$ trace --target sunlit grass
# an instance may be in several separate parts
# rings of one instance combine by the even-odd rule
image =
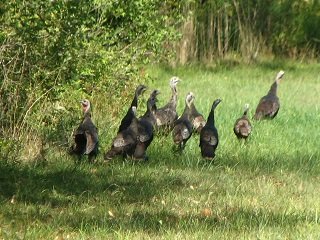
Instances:
[[[184,154],[178,155],[173,153],[171,136],[156,138],[148,150],[150,162],[137,164],[119,159],[107,164],[103,163],[103,154],[99,154],[97,165],[81,164],[77,166],[67,154],[56,149],[48,152],[48,162],[44,164],[15,164],[0,162],[0,199],[1,203],[0,220],[0,236],[5,239],[19,238],[32,239],[105,239],[109,238],[122,239],[164,238],[170,239],[316,239],[320,237],[319,217],[320,153],[318,141],[320,120],[319,101],[320,85],[319,64],[280,63],[267,63],[257,65],[215,66],[209,67],[193,66],[173,69],[161,67],[148,67],[147,72],[153,80],[147,84],[151,90],[157,87],[160,91],[158,107],[165,104],[170,96],[168,81],[173,74],[179,76],[183,81],[178,85],[179,97],[178,111],[182,112],[184,105],[184,98],[188,91],[193,91],[196,97],[195,103],[199,111],[207,116],[211,103],[218,97],[223,100],[216,110],[216,125],[219,131],[220,141],[214,162],[207,162],[200,158],[199,136],[195,135],[188,141]],[[253,134],[246,143],[238,141],[232,131],[234,122],[242,113],[244,103],[250,103],[250,118],[259,100],[268,90],[276,74],[281,69],[285,71],[285,76],[279,87],[279,94],[281,106],[278,116],[272,121],[253,122]],[[117,122],[102,122],[105,113],[95,113],[101,136],[102,152],[107,149],[116,130]],[[145,107],[145,103],[141,102],[141,112]]]

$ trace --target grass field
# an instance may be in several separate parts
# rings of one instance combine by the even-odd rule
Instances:
[[[275,61],[249,66],[235,65],[226,63],[210,67],[196,66],[172,69],[165,67],[149,67],[146,71],[155,81],[147,83],[151,91],[154,87],[160,90],[158,107],[162,105],[171,97],[168,82],[172,75],[178,75],[183,81],[178,85],[179,97],[178,111],[183,112],[185,94],[191,90],[196,95],[195,103],[199,111],[207,116],[213,100],[219,97],[223,100],[216,110],[216,124],[220,137],[220,141],[214,162],[204,161],[200,156],[200,150],[198,146],[199,137],[195,134],[187,144],[185,151],[182,155],[177,155],[172,152],[172,143],[171,134],[167,137],[156,137],[148,151],[150,159],[147,163],[136,164],[119,159],[104,165],[102,154],[98,157],[98,163],[94,165],[83,163],[77,166],[66,153],[54,151],[48,153],[48,160],[46,164],[29,164],[0,163],[0,239],[320,239],[320,149],[319,140],[320,112],[320,85],[319,64],[294,63],[282,61]],[[247,143],[239,142],[233,134],[233,122],[242,115],[244,103],[250,103],[250,118],[260,98],[266,94],[280,68],[286,72],[278,90],[281,106],[278,116],[272,121],[253,122],[253,133]],[[118,122],[110,123],[107,128],[101,124],[104,113],[95,113],[95,120],[100,127],[102,153],[107,149],[115,133]],[[149,94],[145,94],[144,99],[140,106],[146,107],[144,101]]]

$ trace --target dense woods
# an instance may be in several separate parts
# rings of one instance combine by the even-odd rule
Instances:
[[[179,62],[183,64],[190,61],[208,62],[233,55],[240,56],[245,60],[250,62],[257,59],[260,55],[274,55],[284,57],[296,58],[307,57],[314,57],[319,54],[320,46],[320,32],[318,28],[320,21],[320,5],[319,1],[314,1],[284,0],[280,1],[270,0],[266,1],[262,0],[229,0],[225,1],[213,0],[203,0],[199,1],[190,1],[182,7],[185,18],[180,28],[182,34],[182,38],[179,47],[179,53],[178,58]]]
[[[126,111],[116,104],[121,97],[125,103],[138,82],[142,83],[147,81],[148,76],[144,74],[143,66],[149,63],[186,64],[194,62],[206,63],[232,57],[238,61],[250,63],[256,61],[261,57],[318,58],[320,51],[320,2],[313,0],[267,0],[190,0],[186,1],[162,0],[137,0],[133,1],[103,0],[62,0],[34,1],[10,0],[0,2],[0,153],[0,157],[7,159],[17,159],[23,147],[30,142],[36,152],[41,154],[46,145],[65,146],[68,141],[67,135],[78,120],[77,104],[80,98],[87,97],[91,99],[98,113],[101,109],[110,113],[110,119],[118,119],[119,112]]]

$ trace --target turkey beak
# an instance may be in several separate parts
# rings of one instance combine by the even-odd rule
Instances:
[[[180,78],[176,77],[176,78],[173,83],[173,85],[179,84],[178,83],[182,80]]]
[[[161,91],[157,90],[155,92],[155,102],[158,102],[157,96],[161,93],[159,92]]]
[[[143,94],[148,88],[146,86],[144,86],[142,92]]]
[[[277,77],[277,79],[280,79],[284,76],[285,72],[281,70],[278,74]]]
[[[285,72],[281,70],[280,73],[281,73],[281,77],[284,76]]]
[[[159,90],[155,90],[151,93],[155,94],[153,95],[156,96],[160,94],[160,91]]]
[[[80,102],[83,107],[87,107],[89,105],[83,100],[80,101]]]

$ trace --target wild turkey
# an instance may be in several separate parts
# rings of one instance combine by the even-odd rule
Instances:
[[[172,91],[172,95],[170,100],[166,105],[161,108],[157,109],[156,114],[156,120],[158,129],[171,129],[175,121],[178,117],[178,115],[176,111],[177,101],[177,91],[176,86],[180,80],[178,77],[172,77],[170,80],[170,86]]]
[[[106,160],[110,160],[114,158],[115,156],[122,155],[124,158],[128,156],[132,156],[135,150],[135,148],[137,144],[138,124],[138,120],[136,117],[136,107],[132,105],[131,109],[131,113],[129,114],[132,114],[133,118],[129,127],[122,131],[118,133],[116,137],[113,140],[111,148],[105,155],[104,158]]]
[[[91,119],[90,106],[90,101],[86,99],[85,99],[81,101],[84,116],[82,122],[78,128],[76,130],[73,135],[74,135],[74,141],[75,143],[71,150],[71,153],[74,154],[78,155],[80,161],[82,155],[88,155],[88,158],[89,162],[93,162],[98,153],[98,144],[99,146],[98,137],[98,132],[96,127],[92,121]]]
[[[137,138],[137,142],[134,153],[133,154],[133,159],[138,160],[148,160],[148,156],[146,155],[146,151],[148,147],[151,143],[153,139],[154,133],[153,135],[154,126],[156,123],[155,115],[157,98],[156,97],[159,93],[160,92],[156,90],[151,93],[151,94],[147,102],[147,110],[145,114],[139,119],[138,125]]]
[[[191,92],[187,94],[185,101],[185,108],[183,113],[178,120],[175,121],[173,130],[172,131],[173,140],[176,145],[178,145],[180,151],[182,151],[185,147],[187,141],[188,141],[192,134],[192,130],[191,115],[191,104],[193,103],[194,97],[193,93]]]
[[[131,109],[133,118],[129,127],[126,129],[118,133],[114,139],[111,148],[105,155],[105,160],[110,160],[116,156],[121,155],[125,158],[128,157],[132,157],[138,160],[144,159],[145,161],[147,158],[145,152],[148,147],[153,139],[153,127],[152,122],[155,123],[155,119],[154,115],[155,107],[154,107],[156,100],[157,102],[156,96],[158,93],[158,91],[153,91],[148,100],[147,105],[147,110],[143,117],[137,120],[136,113],[136,107],[133,106]]]
[[[250,104],[245,104],[243,116],[242,117],[237,119],[234,125],[234,132],[238,139],[247,139],[251,133],[252,129],[252,127],[247,115],[248,115],[249,105]]]
[[[137,109],[138,103],[138,98],[147,88],[147,87],[143,85],[140,85],[136,88],[134,97],[130,106],[126,114],[122,120],[118,130],[118,133],[124,130],[130,126],[131,122],[134,117],[132,111],[132,107],[136,107]]]
[[[275,80],[270,89],[267,95],[261,98],[256,110],[254,117],[254,119],[258,120],[267,119],[273,119],[277,114],[279,110],[280,106],[279,99],[277,96],[277,88],[281,78],[283,77],[284,73],[284,71],[280,71],[277,75]]]
[[[154,90],[150,95],[150,96],[147,103],[147,110],[143,116],[139,119],[147,119],[152,125],[154,128],[156,125],[156,118],[155,114],[157,110],[156,103],[158,101],[157,99],[157,95],[161,93],[160,92],[159,90]],[[148,104],[150,105],[151,109],[148,109]]]
[[[201,149],[201,153],[203,158],[207,159],[211,159],[215,157],[215,151],[219,143],[218,132],[215,126],[214,112],[216,107],[221,101],[221,99],[216,99],[213,103],[207,121],[206,125],[203,127],[200,133],[200,143],[199,145]]]
[[[194,101],[192,101],[191,106],[191,119],[193,127],[194,130],[198,133],[200,133],[201,129],[205,126],[206,122],[206,121],[202,114],[199,113],[196,108],[194,104]]]

